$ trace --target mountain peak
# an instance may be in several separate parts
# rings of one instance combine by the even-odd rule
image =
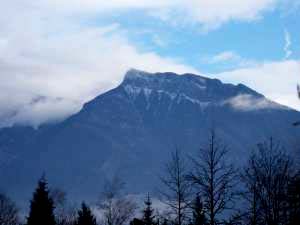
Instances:
[[[148,84],[152,82],[158,83],[156,82],[162,83],[163,81],[167,81],[171,79],[177,79],[175,78],[181,75],[179,75],[171,72],[157,73],[152,73],[140,70],[135,69],[131,69],[125,74],[124,78],[123,83],[136,82],[141,82],[145,84],[147,83]]]
[[[192,79],[200,81],[203,83],[210,78],[202,77],[203,76],[188,73],[182,74],[177,74],[173,72],[162,72],[152,73],[136,69],[132,68],[133,69],[128,70],[125,75],[123,83],[124,82],[131,81],[135,80],[134,81],[140,80],[149,81],[159,80],[161,81],[166,80],[164,81],[169,81],[172,79],[179,79],[179,77],[181,77],[180,79],[186,79],[190,80]]]
[[[121,85],[125,90],[131,96],[139,95],[142,91],[143,93],[164,92],[170,95],[175,96],[182,94],[187,96],[190,98],[208,101],[218,101],[230,98],[236,96],[240,94],[246,94],[257,97],[264,97],[258,93],[246,86],[241,84],[237,85],[223,83],[217,79],[208,78],[198,75],[188,73],[184,74],[178,74],[170,72],[160,73],[151,73],[134,69],[132,69],[127,72]]]
[[[135,79],[143,77],[149,75],[149,73],[144,71],[132,68],[126,72],[124,79],[125,80]]]

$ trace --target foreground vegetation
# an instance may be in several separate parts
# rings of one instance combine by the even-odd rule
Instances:
[[[121,193],[125,184],[116,177],[105,184],[98,204],[92,210],[84,201],[79,209],[66,204],[65,193],[57,189],[49,190],[45,176],[40,179],[31,201],[29,213],[23,224],[30,225],[128,225],[208,225],[227,224],[266,225],[299,225],[300,219],[300,171],[296,164],[279,143],[271,139],[257,145],[256,149],[251,153],[247,164],[242,168],[235,168],[228,158],[228,148],[216,137],[215,132],[211,132],[207,145],[200,149],[196,157],[187,157],[177,150],[172,153],[170,160],[166,163],[164,174],[161,178],[161,185],[157,194],[161,202],[165,204],[164,210],[157,210],[153,207],[151,198],[148,193],[145,199],[143,209],[139,209],[134,199]],[[15,203],[4,194],[0,194],[0,225],[16,225],[21,224],[18,209]],[[102,214],[96,218],[94,213]]]

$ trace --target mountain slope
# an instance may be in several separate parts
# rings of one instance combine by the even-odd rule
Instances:
[[[54,125],[45,125],[36,130],[31,128],[21,127],[8,128],[0,130],[0,147],[1,165],[0,176],[5,178],[0,184],[1,188],[13,194],[19,199],[25,199],[29,198],[37,178],[45,171],[52,185],[68,190],[71,196],[79,200],[95,198],[100,192],[103,181],[117,173],[126,180],[128,189],[133,192],[140,192],[151,191],[156,184],[164,162],[168,159],[171,151],[177,147],[188,154],[194,154],[206,140],[210,129],[215,128],[218,134],[231,149],[230,160],[243,164],[252,147],[259,141],[272,136],[279,138],[284,144],[294,147],[300,135],[299,130],[290,124],[299,119],[300,113],[291,109],[268,100],[262,95],[243,85],[225,84],[218,80],[206,78],[190,74],[179,75],[172,73],[162,73],[152,74],[136,70],[130,70],[120,85],[85,104],[82,110],[61,123]]]

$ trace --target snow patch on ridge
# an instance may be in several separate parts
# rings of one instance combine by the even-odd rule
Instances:
[[[181,95],[180,93],[177,101],[178,105],[183,99],[188,101],[194,104],[196,104],[200,106],[202,108],[206,107],[210,104],[212,103],[210,102],[204,102],[197,100],[199,99],[192,98],[186,95],[181,93]]]
[[[159,95],[159,100],[163,94],[167,95],[172,100],[176,98],[178,94],[177,93],[173,93],[162,90],[155,90],[143,87],[143,88],[135,86],[129,85],[125,85],[124,88],[127,94],[131,97],[135,99],[142,91],[146,97],[146,99],[149,99],[150,95],[154,92],[157,92]]]
[[[183,101],[188,101],[192,103],[192,104],[196,104],[200,106],[202,108],[206,107],[210,104],[212,103],[208,102],[203,102],[197,99],[191,97],[183,93],[167,92],[169,91],[161,90],[155,90],[147,88],[143,88],[135,86],[130,85],[126,85],[125,84],[124,89],[129,96],[134,99],[135,99],[142,93],[144,94],[147,100],[149,100],[151,94],[154,92],[158,93],[158,98],[160,101],[163,96],[168,96],[171,101],[172,101],[176,99],[176,103],[179,104]]]

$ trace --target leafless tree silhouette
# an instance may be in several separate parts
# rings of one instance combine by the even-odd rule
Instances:
[[[253,152],[249,160],[248,164],[243,173],[242,178],[247,190],[243,195],[247,201],[249,206],[247,216],[248,214],[248,223],[252,225],[261,224],[269,225],[280,224],[287,224],[288,218],[288,189],[291,178],[294,174],[292,161],[289,157],[283,150],[279,143],[274,143],[274,141],[271,137],[268,142],[261,143],[257,146],[257,150]]]
[[[59,188],[55,188],[50,190],[50,195],[53,200],[54,205],[55,207],[54,212],[56,220],[56,224],[59,225],[74,225],[76,221],[77,213],[76,207],[70,204],[67,200],[67,193]]]
[[[118,176],[114,176],[113,180],[107,180],[103,188],[98,205],[99,209],[103,212],[103,223],[107,225],[122,225],[127,224],[134,215],[137,206],[134,200],[128,196],[123,195],[122,191],[125,184]]]
[[[160,191],[161,199],[170,209],[172,214],[175,218],[175,225],[182,225],[187,218],[187,213],[189,206],[190,201],[191,203],[191,196],[192,192],[190,183],[188,182],[187,175],[188,173],[186,161],[183,157],[177,148],[171,155],[170,161],[166,163],[165,168],[165,176],[161,177],[162,187]]]
[[[223,210],[232,209],[233,205],[233,201],[236,193],[233,189],[237,177],[236,172],[232,164],[228,163],[226,160],[226,155],[228,151],[226,147],[218,140],[214,131],[211,131],[208,146],[200,149],[198,155],[192,159],[194,167],[193,171],[190,173],[189,178],[196,187],[199,193],[202,197],[206,214],[207,214],[208,224],[213,225],[218,224],[220,221],[219,217],[225,211]]]
[[[15,225],[19,224],[18,211],[18,210],[14,202],[13,202],[5,195],[0,193],[0,224],[3,225]]]

